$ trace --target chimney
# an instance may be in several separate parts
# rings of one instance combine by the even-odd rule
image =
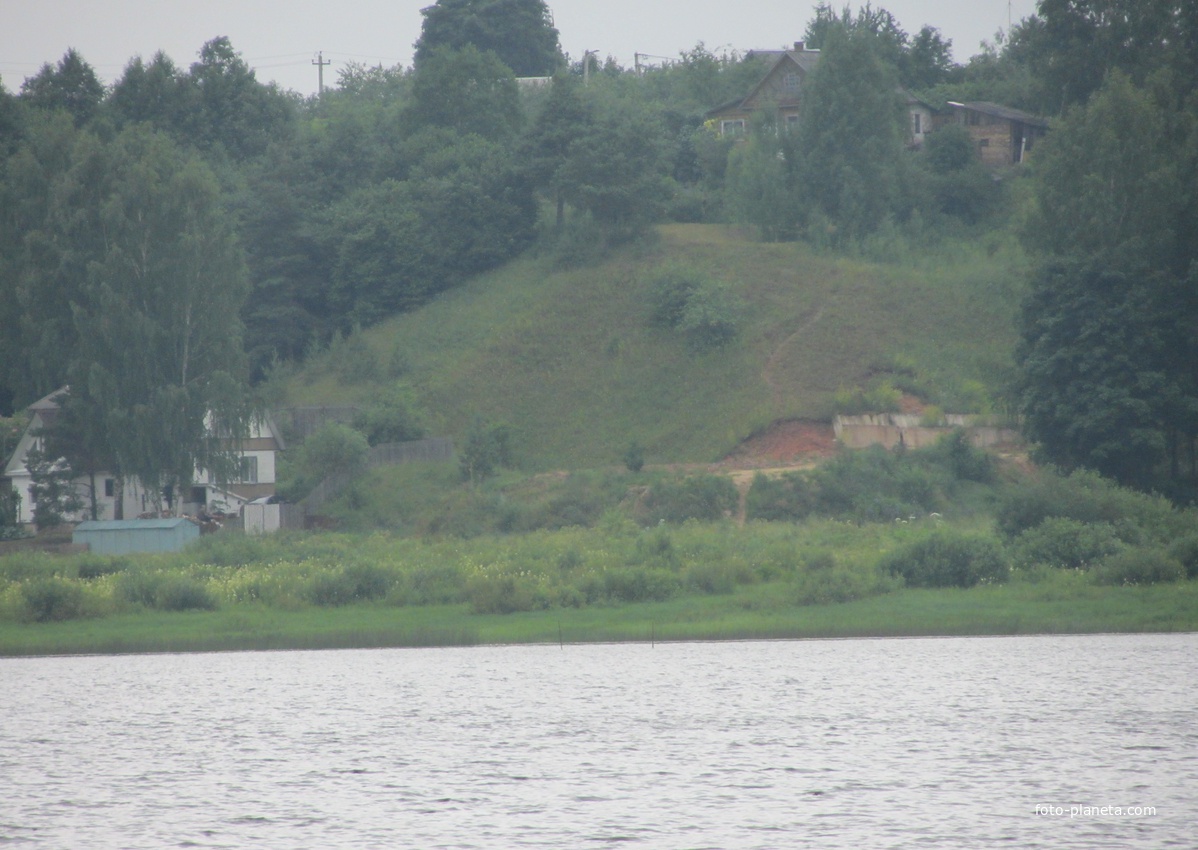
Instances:
[[[795,41],[794,44],[794,52],[803,52],[805,48],[805,41]]]

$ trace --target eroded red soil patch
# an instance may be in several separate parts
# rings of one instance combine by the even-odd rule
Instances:
[[[832,425],[828,423],[794,420],[776,422],[764,432],[745,441],[720,462],[720,466],[732,468],[761,468],[812,462],[835,455],[837,447]]]

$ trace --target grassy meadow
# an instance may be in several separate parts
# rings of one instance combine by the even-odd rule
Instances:
[[[813,516],[797,522],[716,520],[642,526],[621,511],[608,509],[593,527],[544,528],[520,534],[427,537],[382,533],[287,533],[264,539],[229,533],[208,536],[179,554],[114,557],[19,552],[0,557],[0,655],[558,642],[1196,630],[1198,614],[1198,523],[1192,513],[1175,513],[1144,497],[1119,506],[1107,496],[1073,503],[1074,513],[1115,508],[1127,514],[1123,544],[1103,522],[1085,527],[1110,533],[1078,535],[1082,523],[1058,517],[1016,533],[998,531],[992,517],[978,514],[891,522],[864,522]]]
[[[367,402],[386,384],[398,379],[412,386],[430,433],[460,438],[476,416],[508,424],[522,469],[585,469],[617,463],[631,440],[640,442],[650,463],[709,462],[720,458],[747,437],[781,418],[830,419],[839,390],[864,387],[898,369],[928,400],[950,411],[976,412],[979,394],[1000,395],[1015,339],[1014,320],[1019,301],[1022,255],[1001,234],[919,250],[903,240],[873,244],[869,252],[883,261],[837,257],[798,243],[762,244],[734,227],[689,224],[660,226],[652,240],[624,247],[594,265],[564,269],[549,256],[529,256],[475,279],[411,313],[396,316],[311,359],[301,371],[280,375],[272,387],[278,406]],[[661,269],[686,268],[724,283],[739,300],[738,334],[728,344],[697,353],[679,333],[652,324],[652,282]]]

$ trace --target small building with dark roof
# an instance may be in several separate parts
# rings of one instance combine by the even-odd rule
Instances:
[[[983,164],[988,167],[997,168],[1025,162],[1037,141],[1047,133],[1049,123],[1040,117],[1012,108],[988,102],[947,102],[947,113],[941,117],[940,124],[958,124],[965,127],[973,140]]]

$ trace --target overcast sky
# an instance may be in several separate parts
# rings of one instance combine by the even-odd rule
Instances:
[[[55,63],[74,46],[107,84],[119,77],[127,61],[138,54],[147,60],[160,49],[186,69],[207,40],[226,35],[260,79],[309,95],[317,90],[316,54],[323,50],[326,85],[336,84],[338,68],[349,62],[408,66],[421,25],[420,9],[434,0],[344,0],[337,4],[312,0],[0,0],[0,80],[13,92],[46,62]],[[715,52],[780,47],[801,38],[816,2],[812,0],[713,0],[699,3],[676,0],[548,0],[565,51],[576,60],[588,49],[615,58],[624,66],[633,66],[634,53],[673,57],[702,41]],[[883,0],[873,5],[891,10],[904,30],[912,34],[928,23],[952,40],[955,60],[963,62],[978,52],[978,45],[1034,11],[1035,0]]]

